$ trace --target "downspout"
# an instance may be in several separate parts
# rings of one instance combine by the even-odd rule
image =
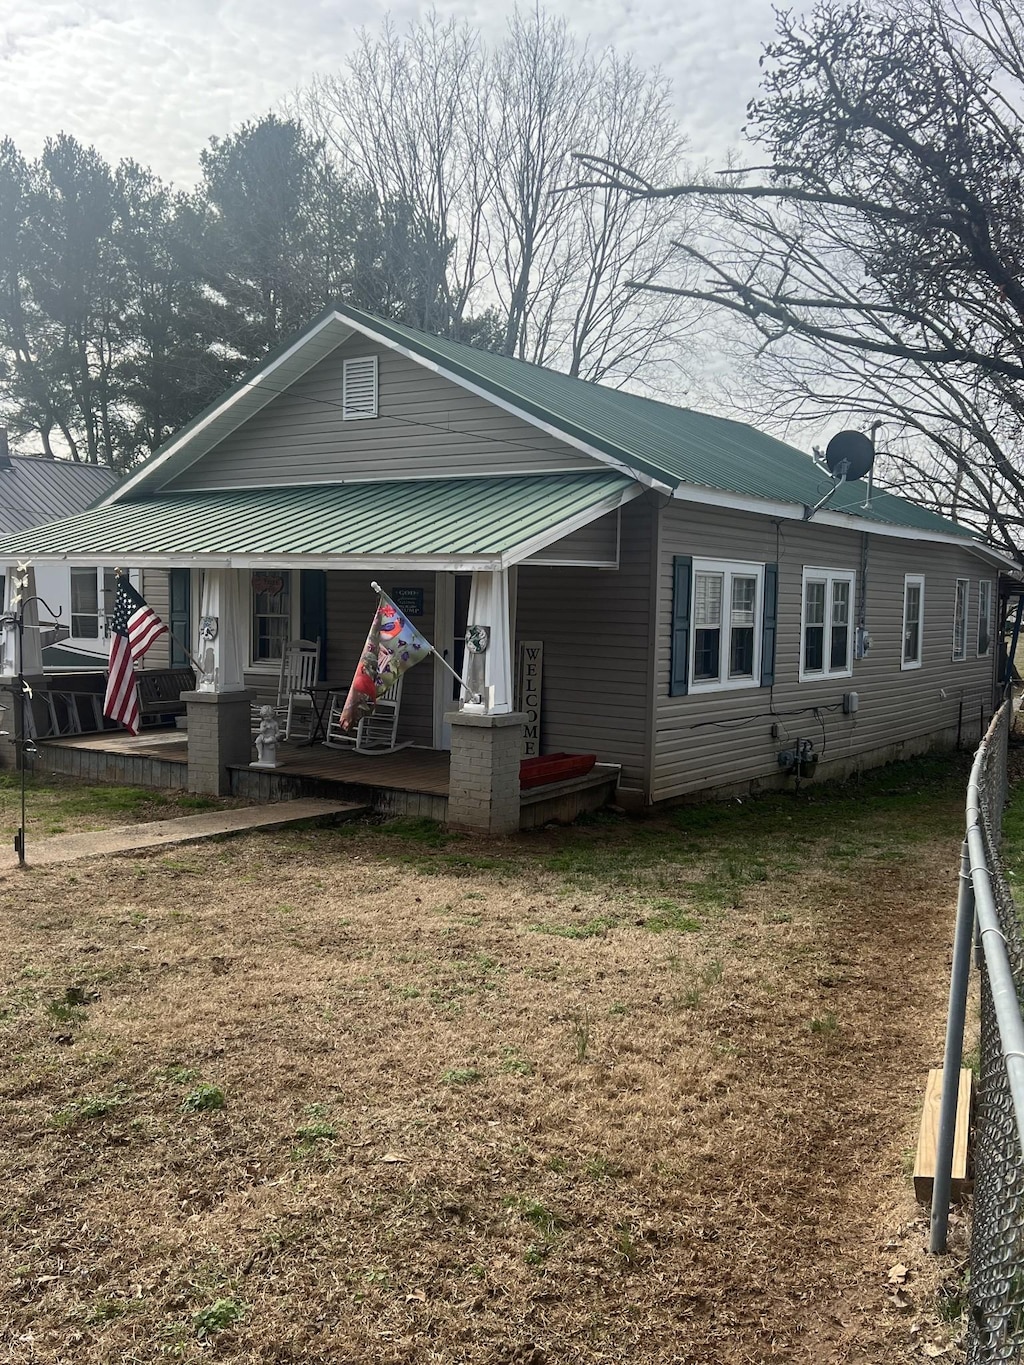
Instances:
[[[673,505],[671,495],[660,499],[652,493],[650,497],[649,519],[653,523],[652,532],[647,541],[650,553],[648,602],[651,614],[648,625],[651,645],[647,652],[647,673],[645,691],[647,714],[646,737],[644,748],[642,797],[645,805],[653,805],[658,734],[657,655],[657,633],[660,627],[662,604],[662,576],[663,520],[666,508]]]
[[[869,555],[869,532],[861,531],[861,545],[860,568],[857,613],[857,624],[855,640],[855,658],[860,659],[866,656],[867,650],[867,638],[866,615],[868,567]]]

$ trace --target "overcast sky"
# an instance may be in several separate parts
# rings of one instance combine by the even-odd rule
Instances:
[[[196,179],[199,152],[212,135],[224,136],[247,119],[259,117],[317,72],[341,71],[358,25],[373,27],[388,11],[400,26],[431,8],[411,0],[382,4],[371,0],[135,0],[0,0],[0,135],[9,135],[26,155],[37,155],[46,137],[65,130],[113,161],[130,156],[183,187]],[[579,36],[632,53],[643,66],[659,65],[671,81],[680,117],[695,158],[719,157],[738,140],[746,103],[756,89],[761,46],[772,34],[772,0],[548,0],[547,9],[566,14]],[[449,0],[436,8],[470,19],[489,37],[499,37],[511,5],[486,5],[480,0]]]

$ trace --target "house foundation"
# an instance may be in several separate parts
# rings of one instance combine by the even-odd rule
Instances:
[[[487,713],[461,711],[447,714],[445,719],[451,725],[451,757],[447,825],[452,828],[492,835],[507,835],[517,832],[520,826],[520,764],[525,715],[521,713]]]
[[[190,691],[181,692],[181,699],[186,703],[188,736],[188,788],[192,793],[214,795],[229,795],[231,791],[230,767],[248,763],[252,757],[251,720],[251,704],[257,694],[249,689],[226,692]]]

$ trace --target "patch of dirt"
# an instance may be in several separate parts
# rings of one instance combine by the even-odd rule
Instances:
[[[745,884],[723,904],[686,898],[719,875],[713,838],[693,865],[652,863],[659,891],[683,903],[689,918],[652,933],[647,887],[568,876],[562,867],[575,835],[546,832],[507,846],[389,840],[373,829],[305,830],[12,875],[2,884],[4,1005],[2,1315],[4,1359],[19,1363],[190,1360],[506,1365],[899,1362],[958,1358],[954,1332],[935,1311],[942,1284],[954,1290],[965,1230],[956,1217],[950,1258],[926,1257],[927,1226],[908,1181],[927,1068],[940,1064],[959,850],[953,805],[923,838],[854,831],[860,850],[840,861],[814,843],[794,867]],[[223,1107],[194,1098],[203,1086],[222,1091]]]

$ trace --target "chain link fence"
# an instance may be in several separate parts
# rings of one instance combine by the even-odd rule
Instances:
[[[981,994],[981,1033],[974,1140],[974,1194],[968,1298],[967,1365],[990,1365],[994,1362],[1024,1362],[1024,1160],[1011,1087],[989,971],[983,953],[977,952]],[[975,768],[981,838],[999,929],[1005,945],[1018,1003],[1024,996],[1024,938],[1019,915],[1000,858],[1002,815],[1007,793],[1007,758],[1012,706],[1006,702],[995,716],[979,752]]]

